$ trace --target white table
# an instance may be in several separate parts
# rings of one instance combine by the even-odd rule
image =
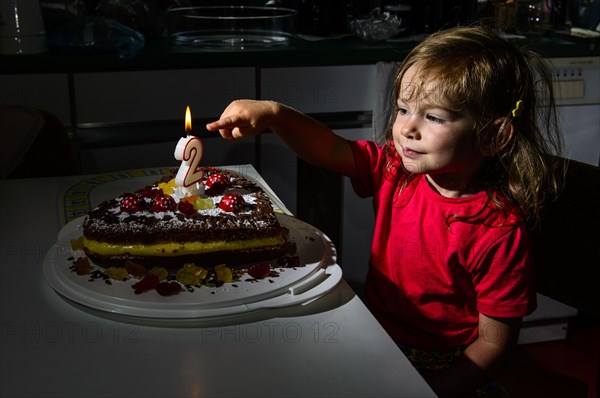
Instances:
[[[45,254],[54,242],[62,220],[58,210],[64,190],[87,177],[70,177],[0,181],[0,397],[45,396],[78,397],[95,396],[160,397],[275,396],[364,397],[368,396],[421,397],[435,395],[354,293],[344,281],[328,294],[308,304],[185,327],[129,323],[76,306],[57,295],[45,281],[41,269]],[[112,184],[127,191],[138,188],[126,180]],[[251,166],[243,166],[247,173],[265,183]],[[106,190],[93,200],[112,193]]]

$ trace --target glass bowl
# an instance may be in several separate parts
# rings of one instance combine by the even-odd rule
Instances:
[[[169,34],[176,44],[215,49],[248,49],[280,46],[288,44],[296,32],[296,22],[297,12],[292,9],[277,7],[231,6],[200,6],[196,7],[175,7],[167,10]]]
[[[397,35],[403,31],[402,18],[387,11],[381,12],[377,9],[374,9],[371,13],[364,17],[356,19],[350,21],[349,26],[352,33],[356,36],[368,41],[381,41],[389,39]]]

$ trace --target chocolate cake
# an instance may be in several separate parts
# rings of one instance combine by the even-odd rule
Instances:
[[[185,188],[175,184],[175,170],[153,185],[132,193],[127,193],[102,203],[88,214],[83,223],[83,247],[86,254],[95,263],[105,266],[121,266],[128,260],[147,266],[159,266],[177,268],[191,262],[201,266],[221,264],[232,265],[260,261],[281,256],[285,243],[284,230],[278,220],[267,195],[256,183],[231,172],[212,168],[203,168],[204,177],[192,187]]]

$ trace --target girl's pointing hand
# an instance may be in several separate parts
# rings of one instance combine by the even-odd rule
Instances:
[[[222,114],[219,120],[210,123],[206,125],[207,130],[212,131],[218,131],[224,139],[232,141],[240,138],[253,137],[257,135],[269,127],[278,111],[278,104],[270,101],[242,100],[236,100],[229,104]]]

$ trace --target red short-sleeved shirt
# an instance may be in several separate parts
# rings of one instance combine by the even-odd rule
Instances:
[[[467,345],[476,339],[479,313],[492,317],[521,317],[533,311],[536,305],[529,234],[521,219],[514,213],[508,214],[498,210],[488,202],[488,195],[484,192],[462,198],[448,198],[439,194],[429,185],[425,176],[420,174],[399,196],[398,184],[385,177],[382,150],[376,143],[368,141],[351,142],[359,175],[358,179],[352,181],[356,193],[363,197],[373,196],[375,215],[375,228],[365,294],[369,308],[396,342],[424,349],[441,349]],[[470,222],[458,221],[451,216],[477,215]]]

